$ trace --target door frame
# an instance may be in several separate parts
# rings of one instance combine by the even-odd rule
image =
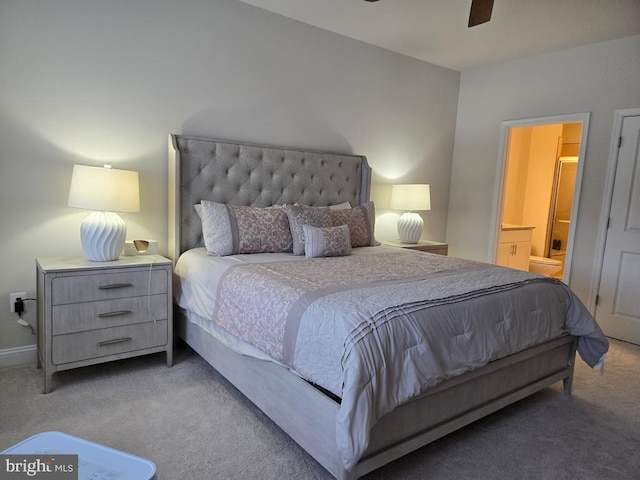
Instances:
[[[595,254],[592,279],[589,297],[586,307],[595,315],[596,305],[596,301],[599,291],[603,267],[606,242],[608,231],[607,227],[610,215],[617,168],[619,148],[619,138],[621,137],[624,120],[628,117],[640,116],[640,108],[631,108],[627,109],[617,109],[614,113],[614,121],[610,145],[605,187],[596,240]]]
[[[511,128],[524,127],[533,127],[543,125],[582,122],[582,134],[578,158],[578,163],[571,215],[572,221],[570,226],[565,260],[563,282],[570,284],[571,267],[573,255],[573,247],[579,208],[579,201],[583,177],[584,163],[588,138],[590,112],[581,113],[503,121],[500,128],[498,157],[496,177],[489,243],[488,257],[493,264],[496,260],[501,220],[504,203],[504,195],[506,179],[506,166],[508,161],[509,145],[509,135]]]

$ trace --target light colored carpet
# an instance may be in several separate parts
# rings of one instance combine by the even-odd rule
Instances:
[[[166,368],[164,355],[159,354],[73,370],[54,374],[53,391],[43,396],[41,374],[34,366],[14,367],[0,370],[0,450],[42,431],[62,431],[147,458],[156,463],[159,480],[256,479],[330,479],[330,475],[251,404],[196,354],[184,346],[177,350],[174,368]],[[576,370],[572,397],[563,396],[560,383],[425,447],[365,477],[371,479],[550,479],[640,479],[640,347],[613,340],[603,376],[591,370],[579,360]]]

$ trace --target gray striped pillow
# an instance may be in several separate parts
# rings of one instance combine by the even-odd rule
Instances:
[[[335,227],[316,227],[308,225],[303,225],[304,233],[304,249],[306,258],[326,257],[335,256],[343,256],[351,254],[351,243],[348,225],[343,225]]]

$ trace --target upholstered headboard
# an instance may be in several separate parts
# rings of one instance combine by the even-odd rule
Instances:
[[[364,156],[305,151],[184,136],[171,134],[169,140],[169,253],[175,261],[184,250],[203,245],[201,223],[193,206],[203,199],[223,203],[264,207],[276,204],[288,204],[297,202],[314,206],[326,206],[348,201],[355,206],[369,201],[371,170]]]

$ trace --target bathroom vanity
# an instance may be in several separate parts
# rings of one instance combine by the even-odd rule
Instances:
[[[502,224],[499,236],[499,241],[496,260],[496,264],[520,270],[528,271],[530,259],[532,239],[533,226]]]

